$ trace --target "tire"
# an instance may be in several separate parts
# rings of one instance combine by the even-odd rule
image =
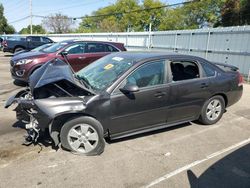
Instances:
[[[201,123],[206,125],[210,125],[214,124],[220,120],[222,116],[225,111],[225,102],[223,97],[218,95],[212,97],[208,100],[205,103],[202,109],[201,114],[198,120]]]
[[[103,134],[103,128],[100,122],[95,119],[91,117],[86,116],[84,117],[80,117],[67,121],[63,126],[60,133],[60,138],[63,149],[64,148],[72,152],[72,153],[79,154],[87,155],[88,156],[99,155],[104,151],[105,143]],[[93,138],[90,138],[90,134],[91,136]]]
[[[18,52],[22,50],[24,50],[24,48],[20,47],[16,47],[14,51],[14,53]]]

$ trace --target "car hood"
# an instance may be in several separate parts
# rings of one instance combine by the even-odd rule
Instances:
[[[22,50],[20,51],[19,51],[13,54],[13,56],[15,56],[19,55],[23,53],[29,52],[29,50]]]
[[[47,56],[47,54],[43,52],[37,51],[39,52],[30,51],[28,52],[22,53],[15,55],[12,57],[12,61],[17,62],[18,60],[25,59],[30,59],[43,57]]]
[[[76,79],[70,65],[59,59],[53,59],[42,66],[33,73],[29,78],[29,86],[32,94],[33,93],[35,89],[36,90],[44,86],[62,81],[69,82],[74,85],[74,86],[86,91],[87,93],[92,94],[96,94],[91,90],[87,88]]]

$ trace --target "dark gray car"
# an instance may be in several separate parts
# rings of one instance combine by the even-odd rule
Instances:
[[[18,103],[16,110],[18,119],[27,123],[26,127],[30,132],[30,140],[36,140],[40,132],[48,128],[55,145],[61,142],[63,147],[74,152],[90,155],[100,154],[104,148],[104,137],[114,139],[154,130],[196,120],[208,125],[216,123],[223,115],[225,108],[237,102],[241,97],[243,88],[242,83],[242,78],[236,67],[222,64],[214,64],[198,57],[177,54],[132,52],[125,52],[111,54],[96,61],[74,75],[68,64],[56,59],[44,65],[31,76],[30,80],[29,89],[20,92],[7,101],[6,108],[14,102]]]

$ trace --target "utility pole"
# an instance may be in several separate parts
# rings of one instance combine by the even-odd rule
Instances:
[[[33,17],[32,12],[32,0],[30,0],[30,34],[32,35],[33,34],[32,23],[32,15]]]

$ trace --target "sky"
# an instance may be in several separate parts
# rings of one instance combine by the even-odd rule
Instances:
[[[90,14],[94,11],[98,9],[112,4],[116,2],[116,0],[32,0],[32,14],[35,15],[48,16],[48,15],[60,12],[61,13],[69,16],[70,17],[79,17]],[[17,21],[30,15],[30,0],[0,0],[4,7],[4,14],[7,19],[9,24],[13,25],[16,31],[20,31],[23,27],[27,27],[30,23],[30,18],[25,19],[21,21]],[[172,4],[177,3],[183,2],[185,0],[160,0],[164,3]],[[41,23],[42,18],[33,18],[33,24],[35,25]],[[76,23],[76,26],[80,21],[79,19]]]

